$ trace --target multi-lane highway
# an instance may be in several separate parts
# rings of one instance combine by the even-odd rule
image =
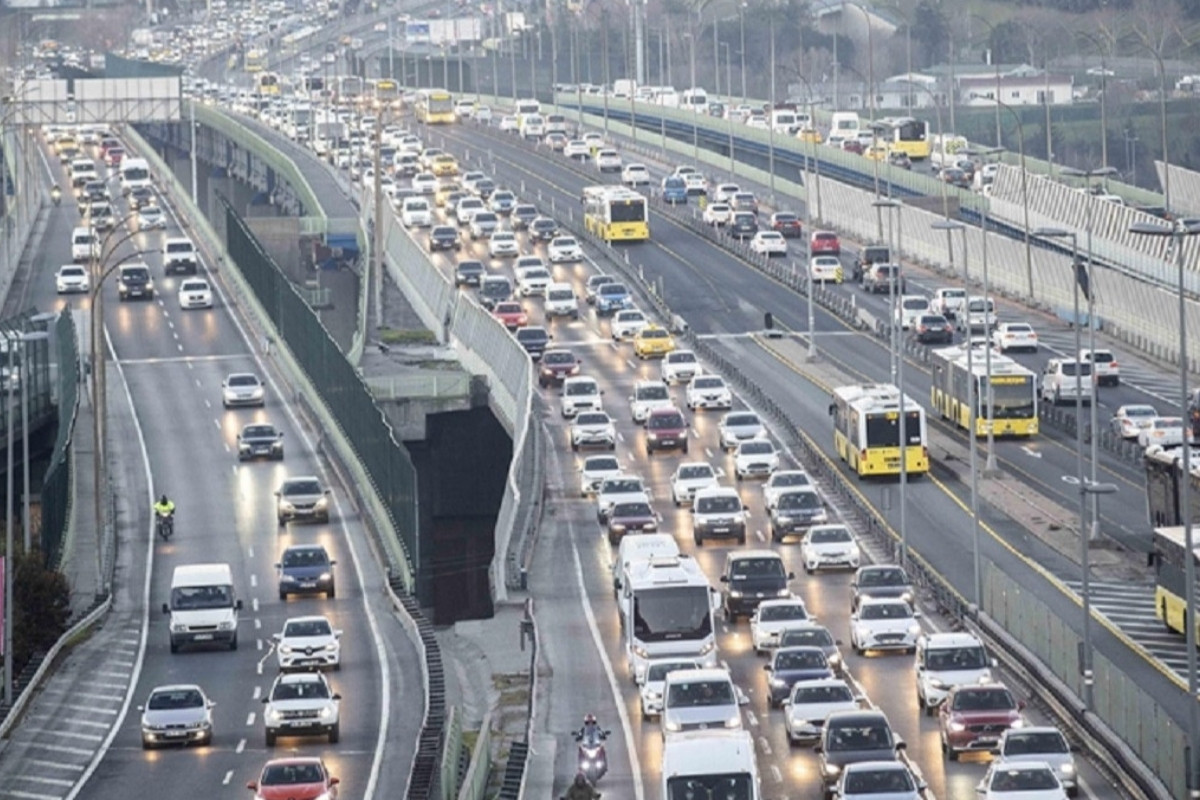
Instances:
[[[555,688],[544,723],[558,744],[554,771],[562,783],[575,769],[575,753],[568,734],[588,712],[597,712],[603,725],[614,730],[609,749],[612,769],[600,788],[615,795],[657,797],[662,743],[657,721],[642,719],[623,647],[609,571],[613,552],[597,524],[594,501],[580,498],[577,469],[584,455],[570,452],[567,422],[561,417],[557,389],[543,389],[545,422],[553,447],[547,463],[550,499],[531,574],[531,588],[539,603],[543,648],[553,672]],[[579,321],[545,320],[537,297],[522,301],[532,324],[545,324],[553,334],[552,346],[571,349],[604,392],[604,407],[617,423],[617,456],[628,471],[642,476],[652,493],[661,531],[673,534],[683,551],[692,553],[715,586],[726,553],[746,548],[721,541],[692,546],[690,513],[671,504],[669,477],[680,460],[706,461],[724,473],[723,483],[733,485],[733,457],[720,448],[716,428],[722,412],[689,412],[691,452],[646,455],[643,430],[629,419],[628,397],[636,380],[659,378],[659,363],[634,359],[630,344],[612,342],[608,323],[585,305]],[[984,770],[980,762],[944,763],[936,722],[918,712],[911,656],[857,657],[845,647],[848,671],[876,705],[885,710],[936,798],[970,795]],[[779,711],[768,708],[763,660],[750,647],[748,623],[719,622],[718,645],[721,658],[750,700],[742,715],[756,742],[766,797],[813,797],[820,791],[817,761],[811,750],[789,746]],[[548,181],[573,181],[554,197],[560,221],[578,195],[580,181],[501,142],[491,142],[493,159],[463,166],[479,167],[549,213]],[[761,324],[761,308],[744,304],[706,273],[693,305],[673,305],[702,335],[739,336]],[[849,574],[839,572],[804,578],[797,545],[776,546],[796,576],[790,587],[841,642],[848,642]],[[658,225],[653,245],[631,246],[631,257],[652,246],[695,264],[728,258],[695,236],[670,237],[670,232]],[[766,518],[759,484],[748,480],[737,487],[750,511],[750,547],[766,547]],[[457,259],[480,259],[491,273],[511,275],[511,259],[489,259],[484,243],[465,241],[461,254],[434,258],[450,276]],[[595,263],[552,265],[553,279],[571,283],[582,298],[586,278],[597,271]],[[444,132],[449,148],[460,155],[482,151],[466,128]],[[1120,797],[1090,766],[1083,772],[1087,797]],[[958,507],[945,497],[919,521],[931,526]],[[530,243],[521,233],[522,253],[546,256],[546,247]],[[670,390],[678,405],[683,406],[683,387]],[[418,230],[411,234],[422,244],[428,234]],[[535,173],[548,177],[534,187]],[[423,132],[439,141],[443,133]]]
[[[144,792],[162,796],[235,792],[257,776],[265,760],[293,753],[322,756],[350,797],[370,797],[380,787],[405,785],[422,713],[420,674],[415,650],[385,598],[383,578],[354,505],[318,459],[308,432],[289,408],[273,364],[256,354],[242,320],[232,312],[221,284],[215,281],[216,303],[213,309],[181,310],[177,294],[182,276],[165,276],[160,251],[163,239],[191,226],[169,214],[166,230],[141,231],[114,181],[116,216],[124,219],[110,242],[127,237],[107,262],[142,260],[150,266],[155,291],[152,300],[119,300],[115,275],[103,285],[105,325],[111,346],[110,407],[123,452],[138,458],[148,481],[122,501],[121,546],[131,548],[149,568],[117,575],[123,601],[149,612],[120,630],[103,630],[97,636],[111,636],[120,664],[103,666],[96,687],[83,686],[44,708],[59,721],[25,756],[21,781],[0,789],[0,795],[53,798],[75,791],[89,775],[88,797],[123,797]],[[278,672],[271,638],[290,616],[324,614],[341,633],[343,667],[329,679],[341,698],[341,742],[281,738],[278,747],[265,746],[262,697]],[[170,653],[166,618],[157,609],[169,599],[172,570],[181,564],[228,562],[242,604],[236,651],[203,648]],[[154,685],[198,682],[215,702],[215,739],[210,747],[143,751],[137,709]],[[285,546],[319,542],[336,558],[337,599],[302,597],[279,600],[277,560]],[[54,270],[71,260],[68,231],[79,220],[69,194],[55,214],[32,277],[31,299],[39,308],[89,308],[87,296],[55,296]],[[274,493],[286,476],[317,475],[333,489],[331,523],[276,525]],[[235,437],[250,422],[271,422],[284,433],[285,459],[239,463]],[[222,407],[221,381],[232,372],[254,372],[268,381],[265,407],[227,410]],[[166,493],[177,505],[175,535],[168,542],[148,535],[151,497]],[[53,167],[59,185],[71,186],[55,160]],[[199,275],[214,280],[202,263]],[[76,762],[65,770],[54,761]]]

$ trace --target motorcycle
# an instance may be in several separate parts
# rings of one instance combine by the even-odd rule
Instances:
[[[156,513],[156,532],[164,542],[170,539],[173,534],[174,526],[174,512],[166,514]]]
[[[50,192],[51,198],[55,206],[60,205],[61,201],[61,189],[56,185],[52,187]]]
[[[578,750],[577,757],[578,767],[577,771],[584,774],[593,787],[607,771],[607,760],[605,748],[603,743],[611,733],[610,731],[599,731],[587,738],[580,732],[575,732],[575,739],[578,743]]]

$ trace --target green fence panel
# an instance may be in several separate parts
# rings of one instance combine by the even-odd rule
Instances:
[[[413,573],[418,570],[412,554],[416,552],[417,513],[416,500],[416,473],[412,462],[359,373],[338,347],[297,287],[289,280],[266,252],[232,205],[222,197],[226,210],[226,245],[228,251],[269,316],[278,335],[287,346],[326,405],[372,480],[373,487],[388,512]]]
[[[63,543],[70,515],[71,483],[70,447],[78,407],[79,371],[79,355],[73,316],[69,310],[64,310],[59,316],[54,326],[54,343],[57,349],[58,371],[58,428],[50,463],[43,478],[41,497],[42,526],[41,531],[41,546],[49,564],[57,567],[61,559]],[[49,348],[41,345],[43,352]]]

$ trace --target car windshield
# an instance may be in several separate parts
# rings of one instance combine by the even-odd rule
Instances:
[[[762,455],[774,453],[774,447],[770,442],[761,440],[745,442],[740,445],[740,454],[745,455]]]
[[[329,564],[329,559],[323,548],[291,548],[284,552],[281,562],[284,568],[309,567],[323,567]]]
[[[331,635],[332,631],[329,622],[323,619],[313,619],[291,620],[285,624],[283,636],[287,638],[302,637],[315,637]]]
[[[576,361],[574,355],[568,352],[551,352],[543,355],[543,364],[552,365],[567,365],[572,364]]]
[[[305,495],[320,494],[322,490],[319,482],[315,479],[298,479],[286,482],[282,490],[282,494],[287,495]]]
[[[724,388],[724,381],[719,377],[700,377],[695,379],[694,383],[694,387],[698,389],[711,389]]]
[[[1069,746],[1064,736],[1059,731],[1046,731],[1044,732],[1022,732],[1015,735],[1011,733],[1007,736],[1003,756],[1011,756],[1029,754],[1045,754],[1049,753],[1064,754],[1069,753]]]
[[[705,479],[712,478],[715,474],[711,466],[707,465],[696,465],[692,466],[685,466],[680,468],[678,477],[682,480]]]
[[[789,492],[781,495],[778,501],[778,508],[782,510],[801,509],[811,509],[820,507],[821,503],[819,497],[816,492],[806,491],[799,491],[797,492]]]
[[[548,340],[549,336],[545,330],[537,328],[526,328],[517,332],[516,336],[519,341],[528,343],[537,342],[543,342]]]
[[[685,427],[685,423],[682,416],[677,413],[669,413],[667,414],[654,414],[650,416],[647,422],[647,427],[651,429],[672,429]]]
[[[875,569],[863,570],[858,577],[858,582],[860,586],[878,587],[883,586],[907,586],[908,580],[904,572],[898,568],[886,568],[884,569]]]
[[[604,425],[609,424],[610,420],[606,413],[585,413],[577,415],[576,423],[579,425]]]
[[[774,666],[775,670],[787,670],[819,668],[828,666],[826,658],[822,650],[802,648],[793,650],[781,650],[777,652]]]
[[[617,283],[607,283],[600,286],[599,293],[603,295],[621,296],[628,294],[628,290],[623,284]]]
[[[598,392],[598,386],[592,381],[579,381],[581,382],[569,383],[566,387],[565,394],[569,396],[581,396],[596,395]]]
[[[860,618],[866,620],[899,619],[906,619],[913,615],[906,603],[874,603],[864,605],[860,610]]]
[[[660,384],[655,383],[639,386],[635,394],[637,399],[642,401],[653,400],[665,400],[669,398],[669,394],[667,388]]]
[[[799,628],[785,631],[781,637],[781,646],[796,646],[807,645],[827,648],[835,644],[832,635],[826,628],[819,626],[806,626]]]
[[[825,747],[827,751],[890,750],[893,744],[892,733],[889,726],[881,724],[872,724],[837,725],[829,728]]]
[[[1147,406],[1129,406],[1124,408],[1124,417],[1131,418],[1144,417],[1148,418],[1157,416],[1157,412],[1153,407]]]
[[[276,433],[273,427],[269,425],[252,425],[246,427],[243,431],[243,438],[274,438]]]
[[[924,298],[908,298],[903,301],[903,309],[910,310],[924,309],[928,307],[928,301]]]
[[[844,795],[867,795],[910,792],[916,789],[908,769],[902,768],[873,770],[856,770],[848,774],[843,783],[842,789]]]
[[[232,387],[253,387],[259,385],[258,379],[252,375],[232,375],[228,380],[228,385]]]
[[[619,469],[620,465],[618,460],[614,457],[608,456],[599,456],[590,458],[585,461],[584,468],[587,471],[603,471]]]
[[[646,681],[663,681],[670,672],[686,670],[693,670],[698,668],[694,662],[686,661],[681,661],[677,662],[668,662],[651,664],[647,673]]]
[[[1091,361],[1098,364],[1104,364],[1112,362],[1115,359],[1112,353],[1104,351],[1094,351],[1091,355]]]
[[[602,489],[602,493],[607,494],[622,494],[638,492],[642,492],[643,488],[641,482],[635,479],[615,479],[606,481]]]
[[[1059,783],[1051,771],[1044,768],[1032,769],[999,769],[994,773],[991,785],[992,793],[1010,792],[1017,793],[1052,790],[1059,788]]]
[[[953,710],[1012,710],[1017,708],[1016,701],[1007,689],[999,688],[982,688],[974,689],[968,688],[959,690],[956,694],[952,706]]]
[[[702,680],[704,681],[672,683],[668,689],[667,705],[672,708],[687,707],[699,707],[725,705],[731,705],[736,703],[732,682],[728,680]]]
[[[796,222],[798,218],[794,214],[786,213],[777,213],[775,216],[775,223],[790,224]]]
[[[773,488],[800,486],[806,486],[811,483],[806,473],[794,471],[778,472],[772,477],[769,485]]]
[[[674,364],[691,363],[695,363],[697,359],[693,353],[680,351],[668,355],[668,362]]]
[[[760,606],[758,618],[760,622],[791,621],[802,621],[809,618],[805,607],[799,603],[788,603],[790,604]]]
[[[231,587],[223,585],[208,585],[204,586],[175,587],[171,593],[171,608],[179,611],[229,608],[233,606],[232,591]]]
[[[613,518],[630,517],[648,517],[653,516],[653,512],[648,504],[644,502],[632,502],[628,503],[619,503],[615,505],[612,511]]]
[[[147,705],[147,710],[172,710],[202,707],[204,703],[203,695],[197,689],[174,689],[176,690],[157,691],[152,694]]]
[[[701,497],[697,499],[697,513],[735,513],[741,510],[741,502],[739,497],[728,495],[721,495],[723,496]]]
[[[834,543],[851,543],[853,540],[848,530],[838,527],[810,531],[808,538],[810,542],[815,544]]]
[[[639,311],[626,311],[624,312],[619,312],[617,316],[617,321],[623,323],[642,322],[646,321],[644,315]]]
[[[785,572],[782,560],[777,558],[743,558],[734,560],[730,567],[731,579],[735,581],[757,578],[785,578]]]
[[[1063,361],[1061,365],[1062,374],[1066,376],[1075,376],[1077,367],[1081,376],[1085,377],[1091,375],[1091,364],[1086,362],[1082,363],[1071,361]]]
[[[655,329],[644,329],[641,334],[643,339],[664,339],[669,337],[668,331]]]
[[[271,701],[325,699],[330,698],[326,684],[322,681],[313,681],[277,682],[271,694]]]
[[[988,663],[985,651],[981,646],[964,646],[966,647],[945,648],[930,650],[925,654],[925,665],[927,669],[934,671],[976,670],[988,667]]]
[[[919,324],[927,327],[944,326],[948,323],[942,315],[925,315],[920,317]]]
[[[748,772],[715,775],[708,774],[668,777],[665,800],[750,800],[758,795],[756,790],[757,782]]]
[[[726,417],[726,426],[731,427],[742,427],[759,426],[760,422],[756,415],[752,414],[733,414]]]

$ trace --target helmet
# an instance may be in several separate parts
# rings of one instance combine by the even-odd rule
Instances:
[[[584,786],[588,784],[587,778],[584,773],[581,771],[576,774],[574,781],[576,786]]]
[[[594,714],[589,713],[585,716],[584,721],[585,724],[596,724],[597,720]]]
[[[168,503],[169,501],[167,496],[164,492],[160,498],[159,502],[164,505]]]

